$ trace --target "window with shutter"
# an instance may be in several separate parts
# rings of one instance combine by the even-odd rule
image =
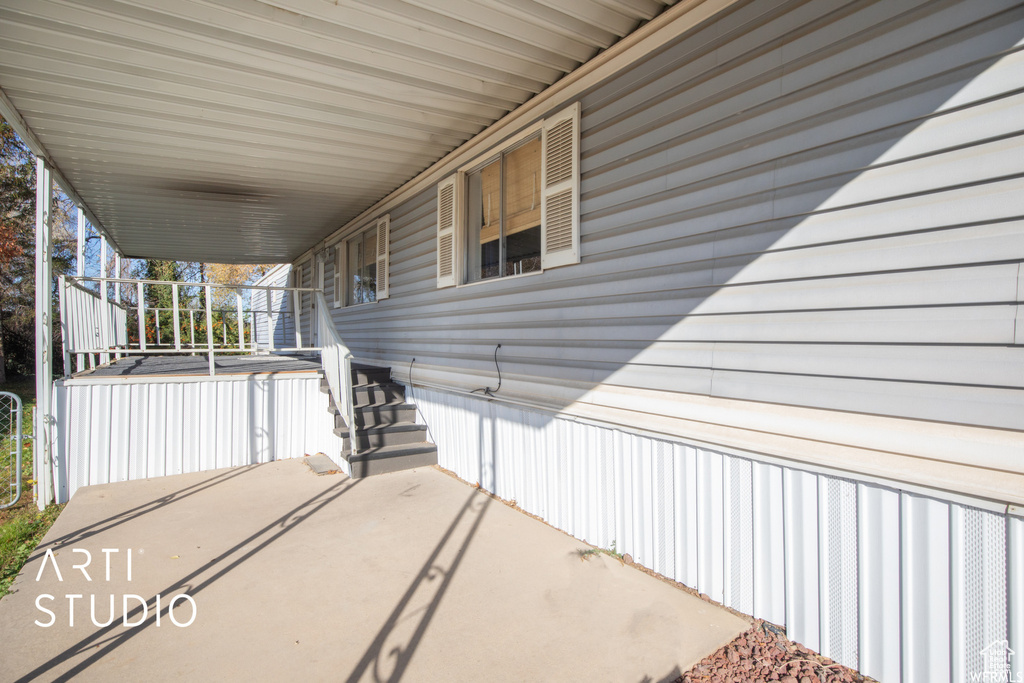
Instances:
[[[579,137],[580,105],[576,104],[516,135],[501,148],[482,156],[438,185],[437,226],[437,286],[442,287],[525,274],[579,262]]]
[[[384,230],[384,255],[379,254],[379,248],[381,241],[380,218],[366,228],[339,244],[340,257],[344,262],[341,269],[343,274],[341,298],[344,306],[375,302],[378,298],[378,293],[382,288],[387,291],[386,280],[382,285],[381,278],[387,278],[388,265],[388,226]],[[385,221],[389,226],[389,218]]]

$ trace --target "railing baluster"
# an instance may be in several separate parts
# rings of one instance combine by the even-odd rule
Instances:
[[[175,350],[181,351],[180,328],[179,292],[179,287],[177,283],[172,286],[172,301],[173,313],[174,335]]]
[[[138,327],[140,343],[140,350],[145,351],[147,350],[145,322],[145,310],[144,287],[143,282],[139,281],[137,286],[138,302]]]
[[[209,372],[210,376],[215,376],[215,366],[213,344],[212,313],[212,294],[210,284],[204,284],[205,293],[206,315],[206,328],[207,346],[209,362]]]
[[[245,335],[242,305],[242,295],[240,290],[236,289],[236,303],[238,323],[238,342],[240,351],[244,352],[245,348]]]

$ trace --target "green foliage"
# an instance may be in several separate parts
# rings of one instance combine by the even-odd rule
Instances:
[[[35,224],[36,200],[35,159],[6,121],[0,118],[0,354],[5,371],[30,375],[34,370]],[[53,276],[69,272],[74,265],[76,237],[72,224],[77,211],[72,202],[60,192],[55,192],[53,211]],[[60,350],[59,325],[54,325],[54,361],[56,374],[62,372],[62,354]],[[51,290],[55,320],[58,315],[56,279]],[[0,382],[7,374],[0,369]]]
[[[34,506],[24,506],[17,509],[6,519],[0,522],[0,598],[7,594],[12,583],[33,551],[45,535],[63,508],[63,505],[51,505],[39,512]]]
[[[14,507],[0,511],[0,598],[7,594],[12,583],[33,551],[50,528],[64,506],[51,505],[41,512],[36,508],[31,495],[32,473],[32,440],[26,440],[23,447],[22,470],[23,493],[20,502]],[[34,378],[30,377],[11,378],[2,389],[17,394],[22,398],[26,416],[34,410],[35,398]],[[10,448],[5,441],[0,448],[0,458],[10,458]],[[27,432],[31,425],[26,425]]]

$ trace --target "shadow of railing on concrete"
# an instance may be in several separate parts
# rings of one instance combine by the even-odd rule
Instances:
[[[484,494],[473,490],[443,536],[387,619],[375,638],[346,680],[351,683],[361,680],[372,666],[372,681],[394,683],[401,679],[438,608],[467,550],[478,530],[489,505],[493,501]],[[467,515],[476,515],[463,538],[447,568],[438,562],[445,549],[458,543],[457,528]],[[418,613],[422,613],[413,631],[404,643],[389,645],[388,640],[395,637],[398,625],[403,623],[403,628],[408,628],[407,622]],[[414,598],[421,590],[428,590],[439,579],[425,607],[420,600],[414,604]],[[381,672],[389,660],[393,660],[393,668],[387,676]]]

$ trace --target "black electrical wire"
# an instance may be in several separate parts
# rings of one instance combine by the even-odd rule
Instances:
[[[498,377],[498,386],[492,389],[489,387],[481,388],[473,390],[471,393],[476,393],[481,392],[488,396],[492,396],[500,389],[502,381],[500,370],[497,359],[497,351],[501,348],[501,344],[497,344],[494,353],[494,361]]]

